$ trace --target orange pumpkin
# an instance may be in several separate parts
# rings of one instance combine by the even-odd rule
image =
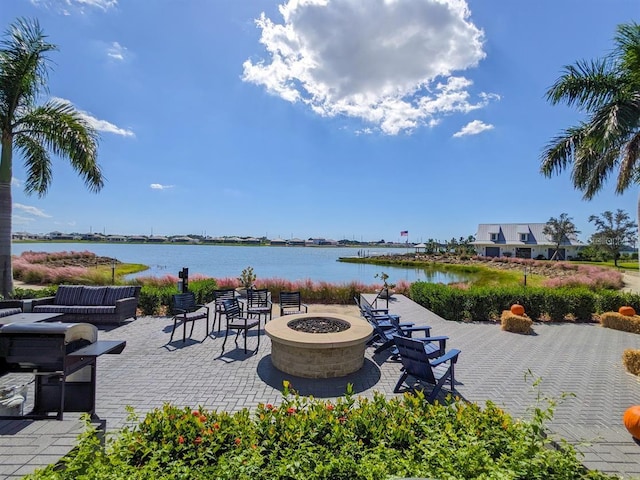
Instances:
[[[637,439],[640,439],[640,405],[636,405],[629,408],[624,412],[623,419],[624,424],[627,429],[632,436]]]
[[[623,306],[619,308],[619,312],[621,315],[628,316],[634,316],[637,314],[636,313],[633,307],[629,306]]]
[[[510,309],[511,313],[515,315],[522,316],[524,315],[525,311],[524,307],[521,305],[517,304],[513,304]]]

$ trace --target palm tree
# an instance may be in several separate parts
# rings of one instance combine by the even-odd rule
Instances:
[[[551,260],[559,260],[558,255],[560,247],[563,241],[572,239],[581,232],[576,227],[571,218],[566,213],[562,213],[558,218],[551,217],[544,227],[542,233],[548,236],[554,244],[555,250]]]
[[[633,184],[638,184],[640,177],[639,161],[640,153],[640,24],[631,23],[618,25],[615,40],[615,47],[609,56],[591,62],[581,61],[564,68],[564,73],[547,92],[546,97],[553,105],[563,101],[570,106],[574,105],[586,113],[589,118],[578,125],[567,129],[549,143],[542,155],[541,172],[548,177],[565,169],[572,163],[572,180],[575,187],[584,193],[584,199],[590,199],[601,190],[608,176],[617,169],[616,193],[621,194]]]
[[[48,68],[46,54],[57,49],[55,45],[48,43],[44,34],[37,21],[19,19],[10,26],[0,44],[0,112],[1,146],[0,175],[0,294],[4,297],[10,296],[13,290],[12,268],[11,264],[12,166],[14,148],[23,159],[26,172],[25,192],[29,194],[37,193],[41,198],[46,194],[52,178],[52,166],[51,155],[67,158],[91,191],[99,191],[105,182],[97,162],[97,133],[71,104],[61,101],[48,101],[41,105],[36,104],[39,95],[46,87]]]

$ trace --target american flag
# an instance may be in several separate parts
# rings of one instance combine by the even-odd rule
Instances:
[[[401,236],[408,236],[408,231],[406,230],[402,231],[400,233]]]

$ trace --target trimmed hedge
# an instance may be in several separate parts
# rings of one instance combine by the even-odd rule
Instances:
[[[610,311],[617,311],[620,306],[628,305],[640,312],[640,294],[604,290],[596,292],[586,288],[562,288],[552,289],[541,287],[483,287],[462,289],[446,285],[423,282],[414,282],[409,289],[411,299],[445,319],[459,321],[486,321],[500,318],[501,312],[509,309],[512,304],[517,303],[523,305],[529,317],[534,321],[546,317],[554,321],[564,321],[569,314],[577,321],[592,321],[592,315]]]

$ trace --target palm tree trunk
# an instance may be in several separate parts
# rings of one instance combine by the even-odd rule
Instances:
[[[13,282],[11,258],[11,242],[12,198],[11,190],[12,162],[12,140],[11,136],[2,134],[2,143],[0,169],[0,294],[4,298],[10,298],[13,292]]]

